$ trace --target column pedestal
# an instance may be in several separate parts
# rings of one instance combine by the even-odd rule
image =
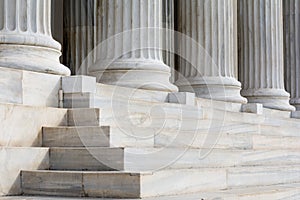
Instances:
[[[283,54],[282,0],[238,0],[239,18],[239,34],[240,42],[239,47],[240,51],[239,56],[239,71],[240,79],[243,85],[242,95],[246,97],[250,103],[260,103],[264,105],[264,107],[287,111],[293,111],[295,108],[289,104],[289,93],[286,92],[284,88],[284,77]]]

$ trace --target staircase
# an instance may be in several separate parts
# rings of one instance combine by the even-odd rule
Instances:
[[[130,106],[120,99],[113,108],[110,103],[104,103],[97,108],[80,108],[68,110],[68,127],[43,127],[43,147],[49,147],[49,170],[21,171],[22,188],[24,195],[31,195],[73,197],[126,198],[136,199],[145,198],[177,199],[186,199],[183,195],[194,195],[195,199],[212,199],[216,198],[231,199],[295,199],[300,196],[300,121],[289,117],[290,113],[265,109],[263,115],[241,112],[239,106],[233,103],[213,102],[202,99],[197,100],[197,106],[147,101],[136,99],[130,102]],[[131,108],[134,112],[122,112],[125,105]]]

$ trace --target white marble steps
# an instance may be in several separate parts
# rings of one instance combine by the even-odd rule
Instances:
[[[178,171],[174,170],[166,171],[159,171],[151,173],[139,173],[117,172],[86,172],[64,171],[22,171],[21,177],[23,193],[26,195],[40,195],[63,196],[72,196],[78,197],[82,196],[110,198],[133,198],[150,197],[195,192],[203,190],[222,189],[226,188],[226,174],[224,170],[212,169],[200,170],[188,169]]]
[[[295,183],[293,184],[282,184],[267,186],[261,186],[251,187],[249,186],[245,188],[231,189],[224,190],[217,192],[210,192],[198,194],[193,194],[179,197],[173,196],[175,197],[163,197],[158,200],[179,200],[183,199],[188,200],[197,200],[201,199],[210,200],[216,200],[220,199],[225,200],[255,200],[253,199],[260,200],[298,200],[300,197],[300,183]]]
[[[118,171],[124,170],[124,157],[125,157],[123,148],[108,148],[104,147],[90,148],[67,148],[51,147],[49,151],[49,157],[50,169],[61,170],[80,170],[109,171],[120,170]]]
[[[25,195],[42,195],[82,197],[80,196],[111,198],[132,198],[153,197],[167,195],[184,194],[200,192],[216,191],[220,190],[229,189],[276,185],[281,184],[300,183],[300,171],[299,166],[291,167],[275,166],[277,167],[261,167],[222,169],[209,169],[205,168],[201,170],[197,169],[164,170],[152,172],[139,173],[117,172],[92,172],[58,171],[21,171],[22,190]]]
[[[201,168],[223,168],[243,166],[267,166],[278,165],[287,166],[300,165],[300,151],[282,150],[249,150],[201,149],[169,148],[113,148],[96,148],[50,148],[49,161],[50,159],[50,169],[55,170],[82,170],[97,171],[114,170],[136,172],[134,171],[141,172],[154,171],[162,169],[178,169]]]
[[[140,127],[132,125],[118,127],[113,127],[103,126],[105,127],[93,126],[65,127],[44,127],[42,132],[43,146],[48,147],[107,147],[111,146],[120,147],[143,147],[164,146],[181,147],[183,146],[199,148],[203,147],[204,142],[211,144],[218,148],[230,148],[247,149],[252,147],[252,134],[259,134],[259,128],[257,125],[253,125],[237,123],[225,123],[219,122],[201,121],[202,127],[197,130],[193,130],[193,124],[185,125],[182,127],[173,125],[175,126],[173,128],[163,127]]]
[[[79,126],[77,127],[43,127],[42,132],[42,143],[44,147],[110,147],[110,127],[106,126],[87,126],[83,127]]]
[[[290,129],[284,130],[280,128],[276,128],[271,126],[264,126],[267,130],[261,131],[260,125],[256,125],[237,123],[224,123],[222,127],[222,122],[215,122],[211,124],[209,121],[201,121],[202,128],[198,130],[194,130],[190,127],[166,128],[147,128],[131,126],[125,127],[104,127],[94,126],[72,127],[43,127],[43,146],[46,147],[171,147],[212,148],[220,148],[229,149],[227,148],[242,149],[300,149],[300,134]]]
[[[206,108],[202,109],[202,111],[180,111],[176,110],[168,113],[159,109],[150,113],[147,111],[140,111],[134,108],[135,112],[130,112],[122,113],[119,109],[115,114],[106,109],[102,109],[88,108],[83,108],[81,109],[68,109],[68,126],[113,126],[117,125],[122,127],[130,124],[137,127],[142,127],[146,126],[153,127],[172,126],[184,128],[184,126],[191,127],[199,126],[200,128],[204,125],[201,121],[205,121],[211,123],[217,121],[227,123],[239,123],[257,125],[262,125],[263,128],[266,127],[266,132],[268,127],[273,128],[277,128],[281,126],[288,128],[295,133],[300,127],[299,120],[296,120],[288,118],[272,118],[262,115],[258,115],[250,113],[234,112],[225,112],[221,110]]]

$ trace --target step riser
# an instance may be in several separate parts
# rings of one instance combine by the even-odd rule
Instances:
[[[22,183],[23,193],[26,195],[40,195],[53,196],[76,197],[90,197],[113,198],[140,198],[140,175],[122,174],[110,174],[84,173],[76,172],[78,173],[46,172],[42,173],[38,172],[22,172]]]
[[[98,109],[71,109],[69,110],[68,111],[68,125],[71,126],[100,126],[100,110]]]
[[[268,168],[259,170],[255,170],[255,168],[249,168],[248,170],[230,169],[228,172],[228,188],[233,188],[257,186],[271,185],[280,184],[291,183],[295,183],[300,182],[300,169],[298,168],[291,168],[287,167],[283,169],[272,170],[274,169],[268,170]]]
[[[109,138],[110,128],[108,127],[83,127],[71,128],[65,127],[67,128],[43,128],[43,146],[48,147],[104,147],[109,147],[110,143],[110,136]]]
[[[173,151],[171,153],[164,150],[158,152],[146,152],[142,153],[139,150],[138,153],[134,153],[134,151],[130,153],[125,153],[125,171],[152,171],[164,169],[168,169],[209,168],[222,168],[246,166],[279,166],[300,165],[300,156],[298,152],[289,153],[283,151],[265,152],[267,151],[247,152],[226,151],[220,150],[211,152],[203,150],[190,150],[185,153],[184,154],[184,150],[180,151]],[[209,153],[206,157],[205,153]]]
[[[168,195],[181,194],[220,190],[228,188],[245,188],[251,186],[276,185],[281,184],[286,184],[300,181],[299,170],[284,168],[285,171],[278,169],[272,169],[252,168],[247,171],[247,169],[241,170],[231,169],[227,170],[219,169],[204,169],[200,170],[196,169],[157,171],[152,174],[140,174],[97,172],[92,172],[88,173],[84,172],[29,172],[22,172],[22,183],[24,195],[35,195],[40,194],[54,196],[52,195],[69,196],[83,196],[109,198],[133,198],[150,197]]]
[[[124,170],[124,150],[120,148],[121,149],[115,148],[102,148],[74,149],[52,148],[50,150],[50,169],[59,170],[84,170],[101,171],[120,170]]]

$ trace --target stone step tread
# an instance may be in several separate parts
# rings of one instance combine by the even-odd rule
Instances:
[[[264,200],[268,199],[277,200],[298,200],[300,197],[300,183],[295,183],[291,184],[283,184],[268,186],[249,187],[245,188],[234,189],[230,189],[218,191],[204,192],[192,194],[179,195],[171,196],[166,196],[150,198],[142,198],[148,200],[183,200],[181,199],[189,200],[193,200],[206,199],[211,200],[215,199],[232,200],[232,199],[239,200],[248,200],[259,199]],[[92,200],[96,198],[73,198],[42,196],[10,196],[8,197],[0,197],[1,200],[80,200],[84,199],[88,200],[88,199]],[[108,198],[102,200],[104,200],[121,200],[123,199]],[[136,200],[134,199],[127,199],[130,200]]]
[[[166,170],[151,172],[87,172],[61,171],[22,171],[21,174],[22,187],[24,194],[28,195],[75,196],[79,197],[84,196],[95,197],[118,198],[133,198],[150,197],[166,195],[182,194],[223,190],[231,188],[236,189],[252,187],[265,186],[296,183],[300,183],[300,171],[299,166],[295,166],[291,167],[287,166],[277,166],[275,167],[250,167],[252,168],[243,167],[227,169],[214,169],[206,168],[201,170],[195,169]],[[175,181],[177,184],[170,187]]]
[[[195,193],[191,194],[168,196],[164,196],[149,198],[143,198],[141,199],[148,200],[197,200],[201,199],[210,200],[222,199],[223,200],[249,200],[258,199],[265,200],[269,199],[276,200],[299,200],[300,197],[299,184],[295,183],[296,184],[279,185],[271,186],[249,187],[246,189],[232,189],[219,191],[207,192]],[[44,196],[10,196],[8,197],[0,197],[0,200],[83,200],[81,199],[90,200],[95,200],[99,198],[83,197],[79,198]],[[122,200],[124,199],[108,198],[101,198],[104,200]],[[128,199],[126,200],[137,200],[135,199]]]

